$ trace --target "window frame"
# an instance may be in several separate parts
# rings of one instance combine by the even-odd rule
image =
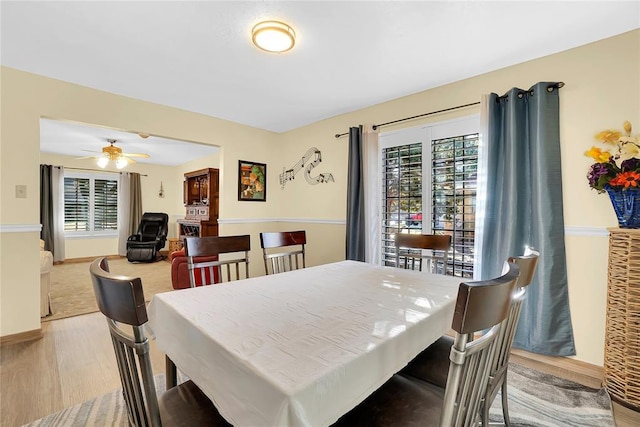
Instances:
[[[420,230],[424,235],[433,233],[431,218],[433,214],[432,191],[432,141],[471,134],[478,134],[480,139],[480,114],[474,114],[457,118],[425,124],[420,126],[382,133],[380,132],[378,148],[378,168],[380,176],[378,193],[381,199],[381,203],[384,203],[383,196],[382,180],[385,172],[383,157],[384,149],[416,143],[422,143],[422,219],[422,226]],[[380,236],[378,244],[379,256],[376,263],[384,265],[384,231],[382,226],[384,219],[384,212],[381,208],[378,219]],[[478,260],[482,254],[475,254],[475,260],[474,265],[478,265]]]
[[[119,203],[120,182],[119,178],[120,174],[107,172],[77,171],[71,171],[65,170],[63,180],[67,178],[76,179],[89,179],[89,187],[90,191],[89,196],[89,216],[88,220],[90,225],[90,230],[74,231],[76,230],[64,230],[65,238],[71,239],[94,238],[111,238],[120,236],[118,229],[120,224]],[[117,215],[116,228],[111,230],[94,230],[95,208],[95,180],[103,180],[116,181],[117,185],[116,210]],[[62,194],[63,200],[66,196],[66,192]]]

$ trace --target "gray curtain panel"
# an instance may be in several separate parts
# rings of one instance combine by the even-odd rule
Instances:
[[[487,198],[484,228],[484,237],[481,248],[482,275],[486,278],[497,276],[501,273],[502,263],[508,256],[522,254],[526,245],[536,248],[541,254],[534,280],[528,289],[528,295],[523,306],[513,347],[541,354],[557,356],[575,355],[575,349],[568,297],[562,195],[562,186],[559,129],[559,97],[557,84],[552,82],[539,82],[527,91],[515,87],[502,97],[494,93],[489,96],[487,148],[488,166]]]
[[[140,173],[130,173],[130,235],[135,234],[140,223],[143,212],[142,208],[141,185]]]
[[[364,209],[363,156],[363,139],[362,126],[349,128],[349,146],[348,169],[347,194],[346,242],[346,260],[365,261],[365,222]]]
[[[54,238],[53,231],[54,227],[53,210],[52,185],[52,170],[53,166],[42,164],[40,166],[40,222],[42,226],[40,237],[45,243],[45,249],[54,253]]]

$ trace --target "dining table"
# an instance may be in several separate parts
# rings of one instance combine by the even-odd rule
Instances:
[[[148,305],[149,331],[159,349],[210,398],[225,419],[235,426],[329,426],[382,385],[418,354],[450,329],[459,285],[461,278],[352,261],[341,261],[292,271],[212,285],[156,294]]]

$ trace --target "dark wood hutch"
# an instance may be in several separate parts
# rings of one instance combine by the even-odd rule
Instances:
[[[184,188],[183,192],[185,209],[186,209],[185,218],[177,220],[179,231],[179,241],[182,242],[185,237],[193,237],[218,236],[219,192],[219,169],[208,168],[185,173]]]

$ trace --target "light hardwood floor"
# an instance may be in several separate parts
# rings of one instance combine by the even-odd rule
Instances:
[[[111,391],[121,387],[117,366],[106,320],[100,312],[52,321],[43,323],[43,338],[36,341],[0,346],[0,426],[7,427],[18,426]],[[164,373],[164,355],[156,349],[153,341],[151,341],[151,355],[154,374]]]
[[[0,346],[0,426],[7,427],[18,426],[119,388],[120,382],[107,324],[100,312],[43,323],[43,338],[32,342]],[[524,357],[515,356],[515,362],[594,387],[600,386],[583,375]],[[640,414],[614,403],[614,411],[617,427],[640,426]],[[164,373],[164,357],[151,339],[151,357],[154,374]]]

